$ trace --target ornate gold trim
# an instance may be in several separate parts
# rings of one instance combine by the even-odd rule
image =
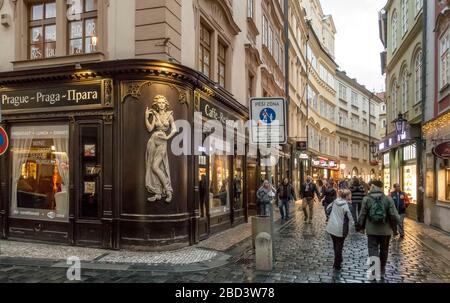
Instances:
[[[183,89],[174,84],[168,83],[161,81],[153,80],[155,81],[136,81],[122,82],[121,87],[121,92],[122,94],[121,99],[123,104],[126,100],[128,96],[136,99],[140,99],[142,88],[149,87],[155,84],[165,85],[177,91],[178,93],[178,102],[181,104],[185,104],[189,105],[188,97],[188,93],[186,89]]]

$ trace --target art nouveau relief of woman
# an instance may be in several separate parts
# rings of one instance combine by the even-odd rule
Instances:
[[[151,202],[158,201],[165,197],[165,201],[169,204],[172,200],[173,196],[168,158],[168,141],[177,133],[177,129],[174,120],[172,111],[169,111],[169,103],[165,96],[158,95],[154,97],[152,108],[147,108],[145,114],[145,120],[146,126],[151,136],[147,144],[146,155],[146,177],[145,182],[147,190],[152,196],[147,200]]]

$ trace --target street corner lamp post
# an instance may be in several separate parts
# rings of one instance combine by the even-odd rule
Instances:
[[[403,114],[399,113],[398,118],[395,120],[394,121],[396,129],[396,132],[398,136],[402,136],[405,133],[407,120],[403,117]]]
[[[370,145],[371,154],[372,154],[374,158],[375,158],[378,152],[378,148],[376,143],[374,142],[373,141]]]

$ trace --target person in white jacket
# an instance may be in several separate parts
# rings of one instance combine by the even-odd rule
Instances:
[[[353,218],[349,207],[349,203],[351,203],[351,193],[349,189],[338,190],[338,198],[332,203],[328,206],[327,211],[330,215],[326,230],[331,236],[333,242],[334,252],[335,257],[334,262],[333,268],[336,272],[341,270],[341,265],[343,260],[342,253],[345,239],[348,234],[350,224],[354,225]]]

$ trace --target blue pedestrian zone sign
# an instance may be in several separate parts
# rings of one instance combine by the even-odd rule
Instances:
[[[287,144],[287,129],[286,125],[287,119],[287,106],[285,98],[273,97],[275,98],[252,98],[250,101],[250,118],[252,122],[251,133],[251,143],[254,144]]]

